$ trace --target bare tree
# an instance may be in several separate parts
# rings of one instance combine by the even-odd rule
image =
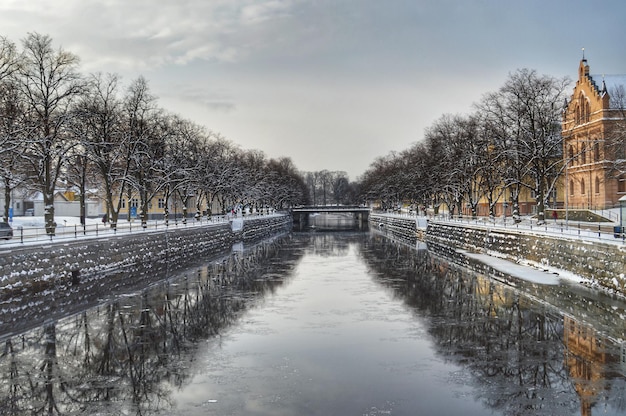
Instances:
[[[330,184],[334,202],[338,205],[344,202],[345,200],[349,185],[349,181],[347,173],[344,171],[334,171],[330,173]]]
[[[90,76],[88,88],[77,105],[75,111],[77,119],[75,125],[81,129],[81,145],[85,150],[89,161],[94,164],[99,176],[99,187],[104,196],[106,207],[106,214],[112,228],[116,228],[121,207],[122,197],[125,191],[126,183],[125,178],[127,174],[129,161],[122,132],[122,124],[121,102],[118,96],[119,82],[119,77],[114,74],[104,75],[97,73]],[[114,203],[114,193],[117,197],[117,204]]]
[[[188,199],[198,187],[198,181],[201,158],[200,151],[201,144],[206,138],[206,134],[203,128],[189,121],[170,114],[167,118],[167,127],[170,131],[167,135],[166,150],[163,160],[163,174],[166,179],[163,190],[163,200],[164,218],[167,224],[169,220],[169,207],[171,198],[177,195],[182,196],[184,213],[182,222],[186,222],[186,208]]]
[[[24,167],[24,162],[20,149],[24,135],[24,111],[19,91],[15,82],[5,79],[0,85],[0,175],[4,190],[4,205],[2,215],[4,222],[8,221],[13,191],[21,186],[26,180],[26,171]]]
[[[485,164],[486,148],[478,133],[477,122],[476,118],[457,115],[444,115],[426,130],[426,151],[428,155],[428,161],[422,168],[425,172],[426,182],[436,203],[439,198],[443,199],[449,207],[454,206],[459,215],[462,211],[462,201],[466,202],[474,218],[477,214],[477,209],[479,201],[484,195],[481,185],[481,169],[486,175]]]
[[[609,93],[611,104],[611,108],[616,109],[619,116],[619,120],[617,120],[607,134],[605,147],[607,154],[605,158],[610,165],[608,176],[623,182],[626,187],[626,86],[620,85],[613,88]]]
[[[23,40],[23,65],[18,73],[23,95],[27,121],[26,148],[24,155],[28,160],[35,185],[43,194],[45,223],[47,233],[54,234],[56,225],[54,218],[54,197],[57,181],[64,165],[69,149],[75,144],[67,137],[66,130],[72,104],[83,89],[83,83],[77,69],[79,61],[77,56],[61,49],[55,51],[52,47],[52,40],[49,36],[32,33]]]
[[[23,110],[15,76],[21,64],[21,58],[17,52],[15,44],[4,37],[0,37],[0,174],[4,187],[4,204],[2,216],[4,222],[8,221],[12,195],[12,191],[20,185],[24,179],[23,172],[19,168],[21,159],[19,149],[20,145],[19,134],[23,133]]]
[[[565,91],[569,83],[569,78],[558,79],[547,75],[539,75],[535,70],[522,69],[510,75],[500,91],[506,103],[506,111],[510,122],[517,126],[519,136],[515,141],[519,144],[520,154],[519,162],[523,167],[521,178],[521,186],[525,186],[534,192],[537,203],[537,216],[540,223],[545,221],[545,206],[547,198],[555,187],[564,168],[563,161],[563,141],[561,135],[561,119],[562,105],[565,99]]]
[[[147,80],[140,77],[131,83],[123,103],[124,131],[124,138],[129,162],[127,173],[124,177],[129,186],[126,193],[131,196],[134,189],[139,194],[139,213],[142,226],[147,226],[149,204],[153,196],[160,192],[164,184],[162,180],[162,167],[161,163],[165,153],[165,134],[162,115],[156,105],[156,98],[150,93]],[[131,217],[131,206],[129,202],[129,221]]]
[[[492,121],[493,132],[498,132],[498,142],[505,152],[509,169],[507,176],[508,185],[513,188],[512,197],[515,210],[518,205],[519,189],[524,186],[534,192],[537,204],[537,213],[539,222],[545,221],[545,207],[546,201],[557,182],[563,169],[562,157],[561,118],[562,103],[565,99],[565,91],[570,81],[566,78],[559,79],[546,75],[539,75],[535,70],[521,69],[510,75],[498,92],[488,97],[485,104],[481,108],[487,112]]]

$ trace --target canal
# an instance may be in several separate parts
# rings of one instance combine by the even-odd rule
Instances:
[[[0,415],[56,414],[133,415],[524,415],[626,415],[623,336],[626,303],[551,275],[538,284],[538,272],[529,270],[529,278],[471,271],[444,249],[413,242],[397,242],[379,234],[353,231],[296,232],[248,247],[234,246],[232,253],[168,277],[141,290],[104,297],[90,307],[51,319],[45,316],[27,332],[0,335]]]

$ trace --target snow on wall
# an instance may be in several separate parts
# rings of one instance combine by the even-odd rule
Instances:
[[[563,239],[542,235],[535,235],[521,232],[475,227],[467,225],[430,222],[426,234],[426,240],[449,246],[506,258],[518,262],[529,263],[552,270],[560,270],[568,272],[600,286],[626,295],[626,278],[625,274],[626,256],[626,247],[618,245],[572,239]]]
[[[426,229],[413,217],[406,218],[381,214],[370,214],[370,227],[394,237],[405,238],[418,238],[444,246],[482,253],[504,258],[520,263],[531,264],[542,268],[569,273],[591,283],[626,295],[626,247],[618,245],[574,239],[563,239],[509,230],[502,230],[462,224],[440,223],[433,221],[428,222]]]
[[[229,250],[236,241],[254,241],[289,229],[291,225],[291,217],[287,215],[251,218],[244,221],[243,229],[238,232],[233,232],[229,224],[213,225],[205,227],[149,232],[139,235],[135,234],[66,243],[47,244],[42,246],[13,249],[0,255],[0,290],[5,299],[15,294],[23,294],[30,290],[45,290],[53,285],[66,284],[71,285],[73,273],[79,272],[81,283],[89,279],[101,279],[104,275],[108,278],[132,280],[128,282],[121,281],[120,285],[134,284],[133,279],[146,273],[153,277],[164,271],[196,262],[200,263],[221,252]]]

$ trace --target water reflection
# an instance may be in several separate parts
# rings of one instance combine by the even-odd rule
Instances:
[[[315,213],[309,215],[308,222],[308,229],[315,231],[341,231],[358,230],[367,226],[359,220],[357,215],[350,213]]]
[[[42,328],[5,339],[0,362],[0,414],[73,414],[82,413],[151,415],[173,408],[170,398],[171,390],[186,384],[197,370],[192,361],[199,342],[219,335],[222,329],[229,327],[255,302],[284,283],[303,252],[303,243],[287,239],[278,239],[230,256],[199,268],[192,274],[162,282],[135,296],[121,297],[112,302],[54,322],[46,323]]]
[[[433,414],[561,415],[626,414],[623,339],[625,302],[573,285],[539,285],[503,275],[443,247],[426,246],[415,241],[396,242],[378,234],[317,232],[295,234],[250,247],[154,285],[145,290],[54,321],[19,335],[3,335],[0,359],[0,414],[111,414],[115,415],[212,414],[341,414],[394,415]]]
[[[427,251],[416,251],[411,247],[378,236],[368,242],[364,259],[376,273],[377,279],[382,285],[393,288],[395,295],[414,308],[416,315],[430,317],[430,332],[440,354],[467,369],[471,375],[471,381],[459,380],[463,383],[470,382],[476,389],[476,397],[484,402],[487,407],[502,414],[590,415],[603,413],[626,414],[624,366],[623,323],[615,324],[614,316],[624,316],[624,302],[604,295],[568,285],[558,286],[545,286],[517,280],[515,287],[497,282],[503,274],[487,275],[468,271],[469,259],[457,261],[466,267],[460,267]],[[508,275],[508,282],[516,280]]]

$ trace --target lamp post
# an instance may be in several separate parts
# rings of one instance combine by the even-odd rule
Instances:
[[[626,228],[625,230],[626,224],[626,195],[625,195],[619,199],[619,223],[620,229],[619,227],[620,232],[622,235],[622,239],[623,241],[626,236]]]

